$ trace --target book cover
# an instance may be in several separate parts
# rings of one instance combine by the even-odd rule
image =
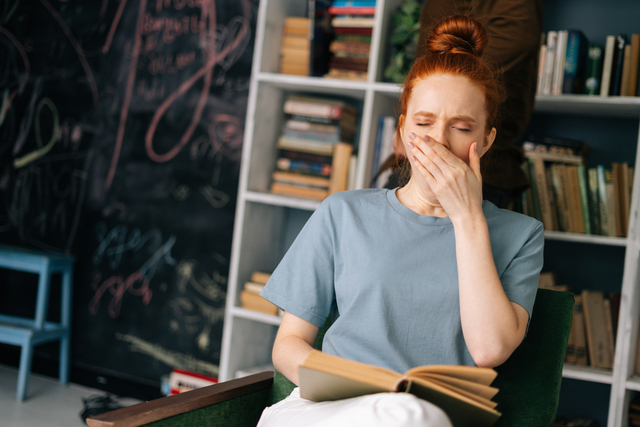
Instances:
[[[328,177],[331,173],[331,163],[323,163],[294,160],[285,157],[281,157],[276,160],[276,170],[309,175],[322,176]]]
[[[590,95],[595,95],[600,94],[601,81],[602,77],[603,57],[603,49],[601,45],[591,44],[588,49],[586,70],[585,75],[584,93]]]
[[[568,30],[564,66],[564,73],[562,89],[562,93],[569,94],[573,94],[582,93],[584,85],[584,76],[586,61],[586,57],[588,49],[588,42],[584,34],[579,30]]]
[[[273,194],[316,200],[322,200],[329,195],[328,189],[310,187],[301,185],[280,183],[278,182],[273,182],[270,189]]]
[[[602,77],[600,89],[600,96],[609,96],[610,92],[612,76],[612,72],[614,56],[616,45],[616,37],[613,35],[608,35],[606,38],[603,61],[602,72]]]
[[[445,411],[455,427],[480,427],[492,425],[501,415],[496,409],[496,403],[491,400],[499,390],[490,385],[498,374],[493,369],[466,366],[446,365],[435,365],[416,367],[402,374],[383,368],[342,358],[313,350],[299,368],[301,397],[314,401],[337,400],[380,392],[407,392],[431,402]]]
[[[294,151],[299,151],[323,155],[333,155],[333,148],[334,144],[318,141],[309,140],[307,139],[291,138],[280,136],[276,144],[276,148]]]
[[[338,7],[376,7],[376,0],[333,0],[333,6]]]
[[[341,191],[345,191],[347,188],[349,172],[350,159],[353,152],[353,147],[351,144],[343,143],[338,143],[334,146],[332,166],[332,172],[330,177],[329,190],[329,194]]]
[[[329,188],[330,178],[326,177],[307,175],[296,173],[284,171],[274,171],[272,174],[272,179],[276,182],[291,184],[297,184],[320,188]]]

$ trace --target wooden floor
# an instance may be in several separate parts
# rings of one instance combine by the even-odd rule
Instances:
[[[18,373],[16,368],[0,364],[0,426],[5,427],[47,427],[54,426],[77,427],[86,426],[79,414],[85,409],[83,400],[92,396],[106,396],[105,392],[74,384],[64,386],[60,385],[57,379],[32,373],[29,382],[29,394],[27,400],[21,403],[16,400],[17,379]],[[139,402],[134,399],[118,399],[118,403],[127,406]]]

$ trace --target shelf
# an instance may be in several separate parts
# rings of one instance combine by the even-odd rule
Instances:
[[[640,97],[607,97],[584,95],[536,95],[535,107],[534,108],[536,112],[571,114],[582,114],[598,116],[610,116],[632,118],[638,119],[640,116]]]
[[[278,326],[281,323],[282,317],[259,312],[257,311],[246,309],[239,307],[233,307],[233,315],[236,317],[259,322]]]
[[[261,203],[269,205],[280,206],[304,210],[314,211],[320,206],[321,202],[316,200],[304,199],[260,192],[250,191],[246,191],[245,196],[246,200],[252,202]]]
[[[627,247],[627,239],[622,237],[614,237],[595,235],[591,235],[554,231],[545,231],[544,233],[545,239],[549,240],[570,241],[568,242],[586,243],[602,245],[619,246]]]
[[[274,86],[282,89],[300,91],[308,90],[309,91],[329,90],[329,93],[338,94],[362,99],[368,86],[366,82],[324,78],[322,77],[311,77],[262,72],[258,74],[257,79],[260,82],[268,83]]]
[[[563,378],[575,379],[600,383],[609,384],[613,383],[612,371],[603,369],[595,368],[588,366],[569,364],[565,364],[563,368]]]

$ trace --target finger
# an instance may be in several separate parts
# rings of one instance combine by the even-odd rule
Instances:
[[[477,151],[477,146],[479,145],[475,142],[469,147],[469,166],[472,171],[480,183],[482,181],[480,169],[480,158]]]
[[[409,140],[407,141],[407,145],[411,153],[411,157],[413,157],[415,166],[419,163],[422,167],[436,178],[441,175],[442,171],[441,168],[446,166],[446,162],[443,161],[438,154],[425,144],[423,139],[412,132],[409,135]]]

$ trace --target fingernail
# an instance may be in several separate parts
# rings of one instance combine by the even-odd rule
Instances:
[[[415,146],[411,141],[407,141],[407,144],[409,148],[413,149]]]
[[[410,132],[409,134],[409,138],[412,140],[414,140],[416,136],[417,135],[413,132]]]

